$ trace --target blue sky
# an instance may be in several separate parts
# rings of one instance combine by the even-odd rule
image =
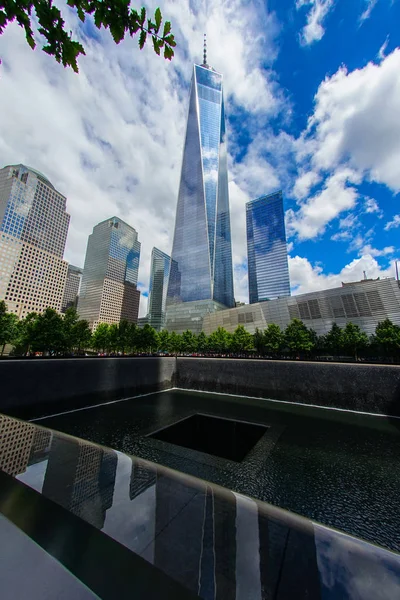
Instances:
[[[160,4],[163,15],[171,19],[178,45],[175,59],[169,63],[157,57],[149,47],[139,52],[136,40],[126,39],[117,47],[105,31],[97,31],[89,21],[82,27],[74,12],[59,0],[68,26],[85,45],[87,55],[79,60],[80,75],[65,69],[37,48],[33,53],[27,45],[21,29],[12,24],[0,38],[1,73],[0,84],[0,161],[2,165],[23,162],[45,173],[66,198],[71,220],[65,258],[74,264],[83,265],[88,235],[96,223],[115,214],[136,228],[143,246],[139,276],[142,293],[141,314],[145,314],[151,251],[153,245],[170,254],[171,249],[192,64],[201,61],[203,31],[208,33],[208,62],[224,75],[228,136],[230,196],[236,298],[248,301],[245,226],[245,201],[281,188],[284,193],[292,293],[298,293],[335,286],[361,278],[365,270],[369,278],[394,275],[393,260],[400,257],[398,196],[400,186],[400,0],[272,0],[268,2],[235,0],[148,2],[150,10]]]

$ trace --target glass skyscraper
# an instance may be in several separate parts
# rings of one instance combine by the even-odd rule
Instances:
[[[93,232],[89,237],[78,303],[78,312],[81,318],[88,320],[92,329],[96,328],[99,323],[103,322],[111,324],[118,323],[123,319],[136,323],[138,316],[140,293],[137,289],[138,274],[141,245],[136,230],[117,217],[113,217],[100,223],[94,227]]]
[[[149,289],[147,322],[158,331],[162,329],[165,323],[166,298],[171,262],[171,257],[153,246],[151,258],[150,284]]]
[[[278,191],[272,194],[255,199],[246,204],[247,247],[248,255],[249,298],[250,304],[262,301],[286,296],[290,296],[290,283],[289,276],[282,191]]]
[[[198,309],[201,301],[207,310],[234,306],[231,240],[228,187],[227,154],[222,76],[206,64],[194,66],[190,95],[188,117],[178,198],[170,275],[167,296],[167,311],[170,315],[177,311],[168,309],[180,304],[195,302]]]

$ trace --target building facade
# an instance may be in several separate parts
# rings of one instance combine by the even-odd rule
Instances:
[[[118,323],[123,319],[136,324],[138,317],[140,293],[137,289],[138,273],[141,247],[136,230],[117,217],[113,217],[100,223],[94,227],[93,233],[89,236],[78,304],[78,312],[81,318],[87,320],[93,330],[102,322],[110,324]]]
[[[290,296],[290,286],[283,202],[282,191],[278,192],[252,200],[246,204],[246,221],[248,264],[249,298],[250,304],[281,297]]]
[[[151,264],[150,281],[148,303],[148,323],[158,331],[164,328],[165,322],[166,300],[169,276],[170,272],[171,260],[169,256],[153,246],[151,258]]]
[[[67,275],[64,292],[62,304],[62,312],[65,312],[68,308],[73,307],[77,307],[78,298],[79,292],[83,271],[84,270],[80,268],[69,264],[68,266]]]
[[[23,318],[30,312],[43,312],[48,306],[60,312],[67,273],[67,263],[63,259],[70,218],[66,211],[66,198],[58,192],[44,175],[33,169],[20,164],[7,166],[0,170],[0,299],[5,301],[10,311]]]
[[[171,266],[167,297],[167,329],[176,330],[176,320],[168,315],[177,313],[177,305],[195,302],[200,303],[204,311],[214,310],[215,303],[224,307],[234,306],[231,238],[228,187],[227,154],[222,76],[206,64],[206,59],[203,64],[194,66],[190,95],[188,116],[177,207]],[[190,319],[185,328],[191,328]],[[187,309],[182,307],[183,312],[187,313]]]
[[[238,325],[242,325],[252,334],[257,329],[264,330],[270,322],[278,325],[284,330],[293,318],[301,319],[307,327],[312,328],[319,335],[324,335],[329,331],[334,323],[343,328],[349,322],[359,325],[362,330],[369,335],[373,334],[378,323],[388,318],[394,323],[400,326],[400,291],[398,282],[393,277],[381,280],[366,280],[344,284],[339,288],[335,288],[247,305],[213,314],[205,315],[203,322],[203,331],[208,335],[214,331],[220,326],[232,333]]]

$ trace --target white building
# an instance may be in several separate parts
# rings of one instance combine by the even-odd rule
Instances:
[[[274,323],[284,330],[293,318],[301,319],[307,327],[314,329],[318,335],[323,335],[331,329],[333,322],[343,328],[349,321],[356,324],[369,335],[373,334],[378,323],[388,318],[394,323],[400,326],[400,290],[398,282],[393,278],[369,280],[342,284],[341,288],[335,288],[247,305],[205,315],[203,322],[203,330],[208,336],[219,327],[223,327],[229,332],[233,332],[240,323],[251,333],[255,333],[256,328],[264,330],[269,323]]]
[[[66,211],[66,198],[58,192],[47,178],[37,171],[21,164],[8,166],[0,170],[0,300],[5,300],[9,310],[22,318],[30,312],[41,312],[49,306],[60,312],[67,272],[67,263],[63,258],[70,218]]]

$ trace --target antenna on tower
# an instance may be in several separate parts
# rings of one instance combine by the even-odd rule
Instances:
[[[206,33],[204,33],[204,37],[203,52],[203,66],[207,66],[207,46]]]

